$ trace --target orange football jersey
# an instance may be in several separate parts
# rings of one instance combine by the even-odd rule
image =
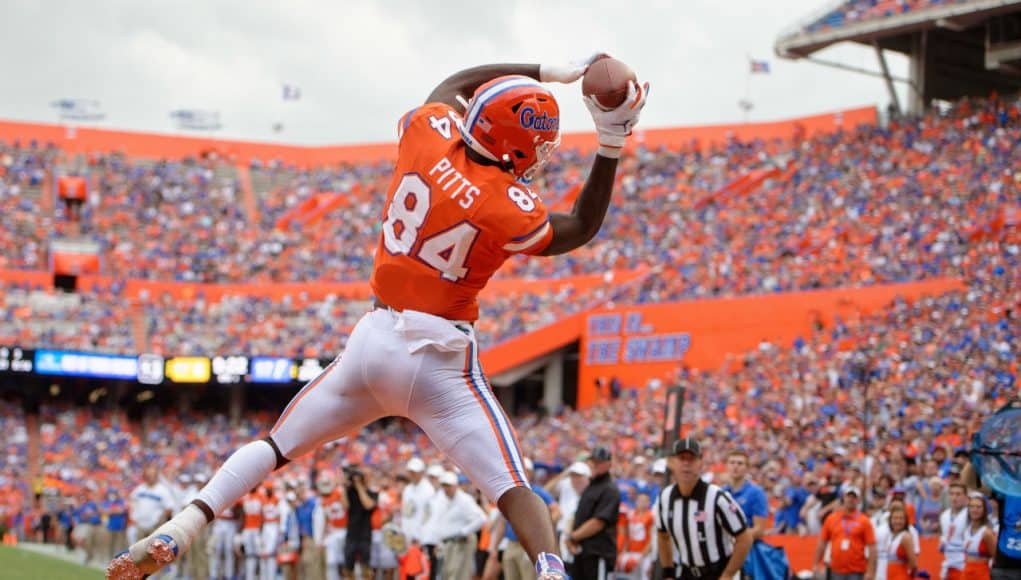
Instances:
[[[280,523],[281,511],[278,501],[274,498],[264,497],[262,511],[263,525]]]
[[[344,498],[345,491],[341,488],[333,491],[330,495],[322,499],[322,505],[327,521],[328,528],[336,530],[342,529],[346,529],[348,520],[348,513]]]
[[[263,521],[263,504],[264,500],[262,494],[258,493],[247,493],[242,500],[243,522],[243,529],[252,529],[257,530],[261,528]]]
[[[549,245],[552,235],[548,212],[539,197],[511,174],[495,166],[478,164],[469,160],[457,126],[459,119],[455,110],[445,104],[431,103],[410,111],[399,121],[398,132],[400,137],[398,158],[384,207],[382,232],[376,254],[371,284],[375,297],[392,308],[421,311],[449,319],[475,321],[478,317],[477,295],[504,261],[516,253],[538,254]]]
[[[642,553],[651,540],[654,517],[652,510],[645,510],[641,512],[634,510],[627,515],[628,535],[628,543],[625,551]]]

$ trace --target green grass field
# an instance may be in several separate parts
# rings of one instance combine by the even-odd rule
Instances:
[[[0,546],[0,580],[100,580],[105,576],[98,570],[87,568],[55,558],[16,548]]]

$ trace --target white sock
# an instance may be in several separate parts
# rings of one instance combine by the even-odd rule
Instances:
[[[265,440],[256,440],[245,445],[233,453],[198,494],[197,498],[210,507],[215,516],[237,503],[243,496],[260,483],[271,473],[276,465],[276,455],[272,447]]]

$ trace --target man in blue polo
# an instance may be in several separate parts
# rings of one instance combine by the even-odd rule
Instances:
[[[738,449],[729,451],[726,462],[726,484],[724,488],[740,506],[746,517],[751,528],[753,540],[758,541],[764,537],[769,526],[768,522],[769,512],[767,496],[763,488],[747,479],[747,475],[749,467],[749,457],[747,453]],[[742,578],[749,578],[747,567],[742,570]]]

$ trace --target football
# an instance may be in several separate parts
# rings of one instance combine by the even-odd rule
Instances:
[[[612,57],[604,57],[591,64],[587,70],[582,80],[582,91],[585,96],[594,96],[599,105],[608,110],[613,109],[621,105],[627,97],[628,81],[637,81],[637,77],[634,71],[625,63]]]

